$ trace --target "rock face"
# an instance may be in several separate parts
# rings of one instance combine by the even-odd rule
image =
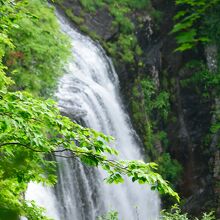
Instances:
[[[154,80],[158,90],[165,89],[170,93],[170,110],[168,122],[160,124],[160,129],[164,130],[167,134],[169,145],[167,151],[183,165],[183,175],[176,187],[182,198],[185,198],[186,202],[184,206],[185,210],[194,215],[199,215],[201,212],[206,211],[210,208],[218,208],[218,213],[220,216],[219,203],[220,188],[218,184],[220,180],[220,153],[215,147],[213,151],[204,145],[205,139],[209,131],[212,120],[212,112],[214,100],[210,98],[204,98],[201,93],[200,88],[189,84],[184,86],[183,82],[192,76],[193,71],[185,68],[185,64],[189,61],[197,58],[205,60],[205,51],[202,47],[198,53],[173,53],[176,46],[174,38],[169,33],[172,27],[173,23],[172,19],[175,9],[172,1],[161,1],[152,1],[153,7],[162,12],[163,16],[160,23],[156,24],[147,11],[143,13],[138,12],[129,16],[136,22],[137,17],[141,17],[142,25],[135,26],[135,31],[138,41],[143,53],[139,59],[144,64],[141,66],[137,63],[130,65],[113,58],[121,83],[121,91],[123,95],[125,104],[133,119],[134,125],[138,130],[138,126],[132,113],[131,108],[131,89],[135,79],[141,75],[147,74]],[[83,21],[79,22],[73,22],[80,28],[86,26],[88,32],[95,32],[96,36],[100,37],[101,43],[111,41],[119,34],[119,29],[112,27],[113,18],[106,7],[99,9],[94,13],[90,13],[84,10],[82,6],[78,0],[64,0],[60,5],[63,10],[71,9],[75,16],[83,17]],[[165,151],[165,149],[158,147],[159,151]],[[212,61],[212,68],[216,61]]]
[[[95,13],[89,13],[84,10],[79,0],[64,0],[58,5],[65,11],[63,12],[67,14],[68,17],[68,11],[71,12],[74,17],[82,18],[81,22],[78,23],[77,20],[71,20],[77,25],[82,26],[88,28],[87,32],[94,32],[100,37],[105,40],[107,40],[113,36],[117,30],[113,29],[111,24],[113,20],[113,18],[109,13],[107,8],[99,9],[96,10]]]

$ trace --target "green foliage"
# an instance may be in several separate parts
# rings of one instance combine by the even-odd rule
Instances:
[[[207,139],[208,144],[210,144],[210,135],[213,136],[214,134],[218,134],[220,130],[220,112],[216,110],[213,112],[214,118],[215,116],[215,120],[211,125],[210,130],[210,134],[208,135],[207,136],[208,141]],[[220,144],[218,139],[217,147],[220,149]],[[218,182],[217,184],[219,184]]]
[[[193,220],[192,219],[191,217],[190,219],[187,213],[182,213],[181,210],[178,205],[174,205],[171,209],[170,212],[165,211],[167,210],[162,210],[161,214],[161,216],[162,214],[161,219],[166,220],[191,220],[189,219]],[[201,216],[201,220],[214,220],[216,219],[213,212],[209,212],[211,213],[204,213],[202,217]],[[192,218],[195,220],[200,220],[197,218]]]
[[[202,29],[202,33],[206,33],[211,42],[213,42],[218,45],[219,45],[219,40],[220,29],[219,24],[220,20],[220,16],[219,12],[220,8],[220,4],[218,3],[217,5],[217,2],[215,6],[210,8],[208,12],[208,14],[205,18],[204,23]]]
[[[188,88],[193,87],[197,93],[201,96],[201,101],[205,102],[216,99],[216,97],[219,97],[220,93],[220,73],[219,68],[216,69],[218,70],[214,73],[210,71],[204,61],[200,60],[193,60],[189,62],[184,66],[186,72],[190,73],[190,75],[186,78],[181,80],[181,86],[184,87]],[[211,125],[209,131],[205,137],[203,141],[204,141],[204,146],[208,149],[210,145],[211,141],[211,136],[212,136],[220,131],[220,114],[218,110],[218,106],[215,106],[215,108],[213,108],[211,113],[215,119],[215,120],[211,122]],[[219,143],[218,146],[220,146]]]
[[[179,164],[177,160],[172,160],[169,153],[163,153],[157,160],[158,167],[158,171],[162,176],[164,178],[170,182],[173,183],[177,181],[180,177],[183,169],[181,165]]]
[[[140,133],[145,138],[144,143],[147,150],[149,151],[151,158],[156,158],[158,153],[155,148],[156,143],[158,140],[163,141],[165,145],[167,145],[166,140],[166,134],[164,137],[164,133],[158,131],[158,122],[162,120],[166,121],[169,111],[169,95],[167,92],[163,91],[158,92],[154,81],[147,78],[137,78],[132,89],[132,110],[134,119],[138,125],[138,129]]]
[[[117,0],[119,1],[111,0],[80,0],[80,2],[84,8],[88,10],[89,11],[93,11],[99,7],[103,7],[107,5],[111,8],[115,7],[116,8],[121,8],[119,9],[122,10],[117,12],[120,13],[123,11],[123,13],[127,13],[129,9],[144,9],[150,5],[150,1],[148,0]]]
[[[104,1],[102,0],[80,0],[81,5],[87,10],[93,12],[97,11],[96,10],[96,8],[98,8],[104,6]]]
[[[76,16],[74,15],[72,10],[70,9],[66,9],[65,12],[66,14],[75,24],[80,25],[84,23],[84,19],[78,16]]]
[[[139,50],[136,51],[135,49],[137,46],[137,40],[135,36],[136,35],[131,34],[131,35],[120,34],[120,35],[117,42],[113,43],[107,43],[108,48],[109,52],[112,56],[117,56],[118,52],[123,62],[128,63],[134,63],[135,54],[139,53],[140,55],[142,52],[139,46]]]
[[[143,21],[139,19],[132,19],[131,16],[134,11],[147,11],[153,15],[156,19],[159,17],[159,13],[156,12],[151,5],[150,0],[80,0],[80,3],[83,9],[92,14],[92,16],[96,13],[98,9],[108,9],[109,13],[113,16],[112,27],[110,28],[117,30],[118,34],[113,37],[115,38],[106,43],[101,39],[84,24],[84,17],[83,12],[80,17],[74,15],[70,9],[65,9],[65,12],[70,19],[79,26],[79,29],[85,33],[91,36],[93,39],[98,40],[103,44],[104,48],[108,51],[110,55],[122,62],[129,64],[134,64],[137,59],[142,55],[142,51],[137,41],[135,27],[134,23],[137,22],[142,23]],[[63,7],[62,3],[56,2]]]
[[[189,218],[188,213],[182,213],[181,209],[180,208],[176,203],[171,209],[170,211],[164,210],[161,211],[161,214],[160,219],[163,220],[199,220],[198,218]],[[116,211],[110,211],[105,215],[98,217],[97,220],[119,220],[118,216],[118,212]],[[200,220],[214,220],[216,219],[213,212],[209,212],[207,215],[207,213],[203,213],[202,218],[201,216]]]
[[[216,25],[219,20],[218,10],[215,10],[216,6],[218,9],[219,7],[220,0],[200,0],[196,1],[192,0],[176,0],[176,5],[179,6],[179,10],[173,19],[177,22],[174,26],[171,33],[175,34],[178,46],[176,51],[183,51],[194,48],[199,42],[205,43],[209,42],[211,36],[209,32],[210,28],[214,32],[219,29]],[[210,21],[213,22],[213,25],[208,27],[208,30],[203,27],[207,27],[207,24],[210,24]],[[215,11],[214,16],[213,11]],[[211,18],[208,17],[211,15]]]
[[[70,54],[68,38],[61,33],[53,11],[53,8],[49,7],[46,1],[36,0],[32,0],[22,5],[21,10],[28,13],[23,13],[21,18],[15,20],[12,25],[17,28],[12,28],[8,33],[8,35],[13,42],[14,48],[8,48],[4,59],[4,63],[8,68],[7,72],[16,82],[16,88],[23,90],[24,89],[32,92],[37,95],[50,95],[52,90],[55,88],[57,79],[62,73],[62,69],[64,62]]]
[[[179,206],[175,205],[171,208],[171,211],[170,212],[166,212],[164,209],[161,213],[162,215],[162,219],[165,220],[189,220],[188,215],[187,213],[183,214],[182,214],[180,209]]]
[[[152,81],[154,80],[145,79],[143,80],[141,80],[140,85],[143,91],[143,94],[145,99],[145,103],[148,103],[146,107],[147,108],[147,112],[151,113],[155,110],[159,110],[160,113],[162,118],[167,119],[169,108],[169,94],[166,92],[165,91],[161,91],[158,93],[154,82]]]
[[[109,52],[112,56],[119,57],[122,61],[126,63],[130,63],[130,64],[135,62],[135,56],[140,56],[142,53],[141,49],[138,45],[137,39],[135,35],[134,30],[135,28],[133,23],[129,17],[129,15],[133,10],[142,9],[142,11],[145,7],[149,7],[150,3],[148,0],[136,1],[138,0],[129,1],[123,0],[117,1],[111,0],[113,1],[108,1],[109,9],[109,10],[111,14],[114,18],[113,23],[112,21],[113,26],[118,28],[120,33],[116,41],[111,43],[108,43],[108,47],[107,48]],[[136,50],[136,47],[138,47],[139,51]]]
[[[129,176],[134,181],[150,184],[153,189],[157,189],[161,193],[167,193],[179,199],[178,195],[171,189],[166,181],[156,172],[157,168],[156,164],[139,161],[109,160],[108,155],[118,155],[116,150],[108,146],[109,141],[113,139],[91,129],[85,128],[73,122],[67,117],[61,116],[54,101],[35,98],[27,92],[10,92],[8,89],[14,82],[4,74],[6,69],[2,62],[5,54],[5,50],[9,48],[14,48],[13,42],[9,36],[15,34],[14,25],[20,24],[20,21],[27,18],[26,10],[30,5],[26,5],[21,1],[12,4],[9,0],[0,5],[1,11],[4,11],[4,19],[0,16],[0,27],[6,27],[0,36],[1,43],[0,48],[1,59],[0,60],[0,153],[1,157],[0,164],[0,215],[1,219],[16,219],[20,216],[25,216],[29,219],[35,219],[48,220],[44,213],[44,209],[37,207],[34,202],[25,200],[23,196],[27,188],[28,183],[32,182],[40,182],[46,184],[54,184],[56,181],[56,163],[47,159],[49,155],[58,156],[65,151],[70,151],[72,156],[69,158],[78,158],[84,163],[91,166],[100,166],[108,172],[107,183],[118,183],[123,182],[123,175]],[[22,68],[17,68],[17,74],[22,75]],[[27,50],[32,46],[28,44]]]
[[[104,135],[91,129],[81,127],[65,117],[61,116],[54,102],[50,100],[35,99],[27,93],[17,92],[9,92],[2,90],[0,92],[1,97],[0,104],[0,125],[1,137],[0,152],[1,156],[0,167],[0,185],[5,187],[0,187],[0,207],[13,210],[19,214],[28,216],[30,213],[25,213],[24,205],[29,207],[27,210],[31,209],[25,200],[21,196],[30,181],[35,181],[50,184],[54,184],[56,179],[55,172],[55,162],[46,160],[47,154],[52,154],[57,156],[64,151],[72,151],[73,158],[78,157],[84,163],[91,166],[100,166],[108,172],[109,176],[105,179],[109,183],[119,183],[123,182],[123,174],[131,177],[133,181],[138,181],[140,184],[147,183],[151,185],[152,189],[156,189],[161,193],[168,193],[174,196],[178,199],[178,195],[169,187],[167,182],[163,180],[161,176],[155,172],[157,168],[156,164],[152,163],[145,163],[141,161],[130,161],[120,160],[116,161],[108,160],[106,153],[118,155],[116,151],[106,145],[112,138]],[[64,148],[59,150],[59,145]]]
[[[186,78],[181,80],[181,86],[183,87],[192,86],[190,85],[203,87],[207,92],[210,88],[210,86],[212,87],[214,82],[213,78],[216,77],[215,74],[210,73],[206,65],[203,61],[197,60],[192,60],[186,64],[185,67],[185,71],[189,72],[190,74],[190,76]]]
[[[161,211],[161,214],[160,219],[163,220],[199,220],[198,218],[190,218],[188,215],[188,213],[182,213],[181,209],[180,208],[176,203],[171,209],[170,211],[164,210]],[[116,211],[110,211],[105,215],[98,217],[97,220],[119,220],[118,216],[118,212]],[[200,220],[214,220],[216,219],[213,212],[209,212],[207,215],[207,213],[203,213],[202,218],[201,216]]]
[[[118,216],[118,212],[116,211],[109,211],[107,214],[97,217],[97,220],[119,220]]]
[[[189,72],[190,76],[187,78],[181,80],[181,86],[185,87],[189,86],[193,86],[198,88],[204,98],[211,98],[211,97],[216,95],[220,95],[220,91],[219,87],[220,83],[220,72],[218,69],[216,73],[211,73],[204,61],[198,60],[192,60],[185,65],[185,71]]]

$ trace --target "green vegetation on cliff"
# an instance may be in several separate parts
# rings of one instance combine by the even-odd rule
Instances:
[[[144,143],[148,153],[151,159],[156,159],[158,155],[158,149],[155,148],[156,142],[160,139],[166,142],[166,136],[162,131],[162,134],[159,130],[159,122],[162,120],[167,120],[169,112],[169,94],[164,91],[158,91],[154,81],[148,77],[140,77],[135,80],[132,91],[132,110],[133,116],[138,125],[137,127],[140,134],[145,138]]]
[[[143,52],[138,42],[136,34],[136,26],[141,26],[143,22],[140,15],[140,17],[133,16],[135,13],[144,14],[147,12],[151,15],[157,20],[159,16],[159,12],[156,13],[155,9],[152,6],[150,0],[100,0],[96,1],[90,0],[80,0],[79,2],[82,8],[80,15],[75,15],[73,10],[69,8],[65,8],[63,5],[64,0],[56,0],[55,2],[61,6],[65,11],[66,15],[78,26],[81,31],[91,36],[94,40],[99,40],[107,51],[113,58],[118,59],[122,62],[128,64],[133,64],[138,63],[140,57]],[[85,21],[85,13],[89,13],[93,17],[95,16],[98,10],[104,10],[105,8],[112,17],[111,29],[115,30],[115,34],[107,42],[96,34],[95,30],[91,30],[86,26]],[[146,15],[142,17],[145,19]]]
[[[143,76],[136,79],[132,89],[131,108],[132,114],[136,123],[137,123],[136,127],[138,132],[143,138],[145,149],[150,160],[156,160],[159,165],[158,172],[166,179],[175,185],[175,184],[180,178],[182,172],[182,168],[180,164],[175,160],[171,159],[170,155],[167,151],[169,147],[169,143],[168,138],[166,133],[163,129],[162,125],[167,122],[170,109],[170,100],[169,93],[158,89],[154,81],[148,77]]]
[[[220,85],[220,51],[219,37],[220,29],[219,27],[220,17],[219,11],[220,7],[220,0],[200,0],[196,1],[190,0],[176,0],[177,12],[174,18],[175,24],[171,32],[175,36],[177,44],[176,51],[182,52],[185,55],[189,55],[180,71],[180,82],[182,90],[188,90],[197,94],[197,96],[201,103],[208,103],[204,108],[209,108],[207,118],[210,118],[209,122],[204,129],[206,131],[200,141],[201,155],[205,156],[209,158],[209,162],[206,163],[209,168],[209,173],[212,177],[212,189],[213,191],[211,208],[215,208],[217,216],[220,217],[220,179],[219,158],[220,152],[219,148],[220,144],[220,138],[219,134],[220,130],[220,124],[219,120],[220,116],[220,105],[219,107],[220,93],[219,87]],[[204,110],[198,109],[198,114]]]

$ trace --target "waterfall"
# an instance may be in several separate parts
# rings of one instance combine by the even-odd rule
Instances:
[[[104,51],[98,43],[94,42],[89,38],[79,33],[66,22],[65,19],[58,15],[62,30],[71,38],[73,58],[69,62],[65,69],[65,75],[60,79],[58,90],[56,95],[61,112],[71,118],[82,122],[82,124],[88,127],[93,128],[104,133],[115,137],[115,142],[113,143],[118,151],[120,152],[119,157],[123,159],[142,159],[138,144],[128,116],[125,112],[120,98],[118,78],[111,61],[106,55]],[[45,196],[50,197],[53,208],[46,206],[51,211],[56,210],[56,213],[49,214],[57,220],[95,220],[97,216],[102,215],[108,211],[113,210],[118,211],[120,220],[159,220],[160,201],[157,193],[151,191],[148,186],[134,183],[127,179],[124,184],[116,185],[108,185],[103,181],[106,176],[105,172],[97,169],[84,166],[78,160],[62,158],[57,158],[58,164],[58,181],[55,191],[55,195],[51,193],[48,189],[40,189]],[[56,195],[57,201],[53,200]]]
[[[59,220],[58,208],[58,203],[57,203],[55,195],[52,188],[45,186],[41,185],[43,184],[38,184],[34,183],[30,182],[32,183],[29,183],[28,188],[26,192],[25,197],[28,200],[34,200],[39,206],[47,208],[46,209],[46,215],[56,220]],[[28,220],[25,218],[21,218],[21,220]]]
[[[139,147],[135,139],[135,134],[131,126],[128,115],[124,112],[119,92],[119,83],[118,78],[110,59],[106,55],[103,49],[89,38],[82,35],[68,25],[63,18],[59,16],[62,30],[71,37],[73,58],[66,68],[66,73],[61,79],[59,83],[59,88],[56,94],[61,111],[73,118],[82,120],[84,125],[95,129],[104,133],[115,137],[115,146],[120,153],[120,157],[124,159],[141,159]],[[145,186],[132,183],[128,180],[122,185],[108,185],[102,182],[106,173],[82,166],[78,161],[69,161],[63,158],[57,158],[60,164],[59,171],[59,182],[57,188],[57,197],[61,203],[60,206],[61,219],[70,220],[76,219],[81,220],[87,219],[91,220],[109,210],[118,210],[120,219],[133,220],[138,219],[142,220],[147,219],[158,219],[159,207],[159,200],[157,194]]]

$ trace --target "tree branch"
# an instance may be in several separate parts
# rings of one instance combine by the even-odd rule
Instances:
[[[45,151],[36,150],[32,148],[27,145],[23,144],[19,142],[7,142],[9,143],[4,143],[0,144],[0,148],[1,147],[8,145],[19,145],[35,152],[43,153],[42,152],[46,153],[45,152]]]

